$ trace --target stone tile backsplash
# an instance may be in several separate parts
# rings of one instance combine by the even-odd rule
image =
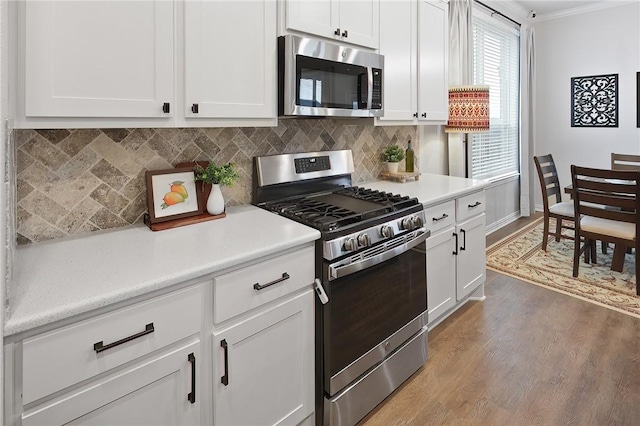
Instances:
[[[140,221],[147,209],[145,171],[171,168],[179,162],[206,160],[220,163],[235,162],[241,178],[233,187],[222,187],[228,205],[251,203],[252,157],[263,155],[327,150],[348,149],[353,150],[355,166],[354,184],[376,179],[382,169],[379,154],[384,146],[395,143],[405,146],[409,139],[416,141],[416,127],[374,127],[371,120],[284,119],[274,128],[178,128],[16,130],[15,137],[17,184],[17,234],[18,244],[54,239],[76,234],[124,226]],[[417,157],[419,144],[415,143]]]

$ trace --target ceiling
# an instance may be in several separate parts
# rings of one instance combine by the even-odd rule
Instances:
[[[538,17],[542,15],[548,15],[566,11],[573,9],[590,6],[607,1],[605,0],[527,0],[516,0],[513,2],[528,11],[534,11]]]

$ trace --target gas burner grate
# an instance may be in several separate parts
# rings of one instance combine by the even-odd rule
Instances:
[[[375,190],[354,186],[342,189],[336,193],[371,202],[392,206],[397,210],[410,206],[415,205],[418,203],[417,199],[407,196],[403,196],[386,192]]]

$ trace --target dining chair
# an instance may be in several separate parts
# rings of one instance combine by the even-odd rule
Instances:
[[[543,203],[544,223],[542,250],[547,251],[548,235],[554,235],[557,242],[562,238],[574,238],[562,235],[562,229],[573,229],[573,226],[564,226],[563,221],[574,222],[574,207],[573,202],[563,202],[561,198],[562,189],[560,185],[556,168],[553,158],[551,154],[539,156],[533,156],[541,186]],[[550,218],[556,218],[556,227],[555,232],[550,232],[549,229]]]
[[[637,255],[639,246],[636,236],[640,235],[640,171],[624,171],[579,167],[572,164],[571,171],[573,190],[575,234],[573,269],[573,276],[578,277],[581,253],[585,253],[585,262],[595,261],[595,241],[600,240],[635,248],[636,294],[640,296],[640,282],[637,277],[640,270],[640,262]]]
[[[640,171],[640,155],[625,154],[611,153],[611,169],[615,170]]]

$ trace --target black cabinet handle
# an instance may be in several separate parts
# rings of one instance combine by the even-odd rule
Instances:
[[[334,35],[339,36],[340,36],[340,28],[338,28],[334,31]]]
[[[455,238],[455,250],[453,251],[453,255],[458,255],[458,235],[457,233],[453,233],[453,235]]]
[[[196,400],[196,359],[194,353],[190,353],[188,356],[188,360],[191,364],[191,373],[192,380],[191,384],[192,384],[191,392],[187,395],[188,399],[191,404],[194,404]]]
[[[224,374],[221,378],[221,382],[224,386],[228,386],[229,381],[228,366],[228,345],[225,338],[220,343],[221,346],[224,350]]]
[[[478,201],[475,201],[477,202],[472,205],[470,204],[469,203],[468,208],[474,208],[481,205],[482,204]]]
[[[100,341],[94,344],[94,349],[96,353],[99,353],[117,346],[124,343],[128,342],[143,336],[151,333],[155,331],[153,323],[151,323],[146,325],[145,330],[141,332],[114,342],[107,345],[103,345],[103,341]]]
[[[417,118],[418,116],[418,112],[415,112],[413,115],[413,117]]]
[[[282,277],[271,282],[263,285],[258,284],[260,283],[255,283],[253,287],[254,289],[258,291],[278,283],[283,281],[289,279],[290,277],[288,273],[284,272],[282,275]]]
[[[462,236],[463,242],[461,247],[460,248],[461,252],[462,251],[466,250],[466,231],[463,229],[461,229]]]
[[[164,103],[162,107],[162,109],[163,113],[167,114],[170,113],[170,103]]]
[[[426,113],[423,113],[421,114],[422,118],[426,118],[427,114],[426,116]]]
[[[346,29],[344,32],[343,30],[342,36],[346,38],[348,38],[348,32]]]
[[[448,217],[449,216],[445,213],[443,213],[441,217],[437,218],[432,218],[433,223],[434,222],[437,222],[444,219]]]
[[[197,114],[199,113],[199,104],[195,103],[193,103],[191,109],[192,113]]]

